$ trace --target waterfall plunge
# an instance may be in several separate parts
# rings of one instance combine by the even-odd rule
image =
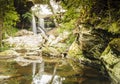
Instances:
[[[39,25],[44,29],[45,28],[44,25],[44,18],[39,18]]]
[[[32,14],[32,27],[34,34],[37,34],[36,22],[34,14]]]

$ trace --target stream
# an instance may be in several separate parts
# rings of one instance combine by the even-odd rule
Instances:
[[[8,62],[5,60],[0,60],[0,84],[110,84],[110,81],[106,78],[103,76],[102,76],[94,70],[89,68],[85,68],[84,70],[76,71],[74,70],[69,61],[70,60],[65,59],[61,59],[57,58],[53,59],[53,58],[44,57],[42,62],[40,63],[31,63],[25,66],[20,66],[17,62],[13,61],[8,61]],[[85,72],[82,72],[83,71]]]

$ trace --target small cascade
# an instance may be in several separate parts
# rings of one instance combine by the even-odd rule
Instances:
[[[32,12],[32,26],[34,34],[37,34],[36,22],[34,14]]]
[[[48,39],[48,34],[47,36],[45,28],[44,24],[45,26],[44,22],[44,18],[39,18],[39,22],[38,31],[39,29],[45,39]]]
[[[39,24],[41,28],[42,26],[43,30],[45,28],[44,25],[44,18],[39,18]]]
[[[63,9],[59,4],[52,0],[50,0],[50,5],[46,4],[35,4],[35,5],[31,7],[32,15],[32,26],[34,34],[37,34],[37,29],[38,27],[40,31],[43,32],[43,30],[45,30],[44,22],[44,18],[50,17],[55,14],[58,14],[62,12],[63,12],[67,11]],[[54,13],[51,11],[52,9],[54,12]],[[34,20],[37,19],[36,21]],[[50,6],[51,4],[51,8]],[[39,22],[36,22],[37,21]]]

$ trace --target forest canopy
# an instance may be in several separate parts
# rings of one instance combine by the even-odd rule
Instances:
[[[68,19],[69,18],[73,18],[76,13],[74,12],[77,12],[79,16],[79,19],[76,19],[80,21],[79,22],[78,24],[85,24],[87,26],[91,26],[95,28],[100,28],[110,31],[108,32],[116,33],[120,33],[120,15],[119,17],[120,13],[120,1],[116,0],[73,0],[75,1],[71,0],[61,0],[62,2],[62,6],[64,6],[64,8],[65,8],[69,11],[66,13],[69,13],[71,17],[66,18]],[[71,13],[68,12],[72,11],[71,12]],[[70,10],[75,10],[73,11]]]

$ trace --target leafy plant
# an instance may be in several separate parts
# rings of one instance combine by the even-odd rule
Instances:
[[[67,30],[67,31],[71,31],[72,33],[72,31],[75,27],[75,25],[74,25],[76,20],[74,19],[75,20],[70,20],[70,21],[65,23],[61,23],[61,25],[58,30],[59,33],[60,31],[60,33]]]
[[[8,12],[5,12],[4,20],[3,24],[4,32],[7,32],[9,35],[13,35],[11,34],[13,33],[17,30],[15,29],[16,23],[19,19],[19,15],[17,14],[18,13],[13,10],[9,10]]]
[[[19,14],[15,11],[14,4],[14,0],[10,0],[4,1],[5,0],[0,0],[1,6],[0,4],[0,48],[2,46],[1,43],[2,44],[1,40],[4,38],[5,37],[3,37],[6,32],[9,36],[10,35],[13,34],[14,30],[13,32],[15,25],[16,27],[16,22],[19,21]]]
[[[24,19],[28,22],[31,22],[32,18],[31,12],[26,12],[26,13],[22,15],[23,19]]]

